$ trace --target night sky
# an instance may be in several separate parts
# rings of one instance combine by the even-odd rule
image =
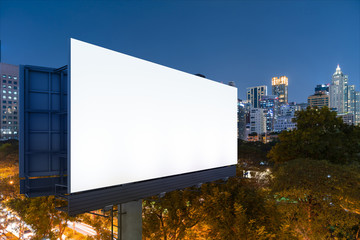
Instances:
[[[247,86],[268,85],[268,90],[271,94],[271,77],[285,75],[289,77],[289,101],[306,102],[309,95],[313,94],[316,84],[329,83],[338,63],[344,72],[349,75],[349,84],[356,84],[356,89],[360,92],[360,1],[343,0],[339,1],[294,1],[225,1],[200,0],[166,1],[73,1],[68,0],[58,1],[32,1],[0,0],[0,36],[2,44],[2,62],[14,64],[24,64],[55,67],[60,67],[67,64],[69,57],[69,38],[71,37],[190,73],[202,73],[210,79],[221,82],[235,81],[240,98],[244,99]]]

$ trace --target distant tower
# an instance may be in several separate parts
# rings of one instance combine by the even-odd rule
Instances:
[[[309,96],[308,99],[308,103],[310,107],[316,107],[321,108],[324,106],[330,107],[329,84],[322,84],[320,85],[316,85],[314,95]]]
[[[348,107],[348,96],[347,92],[348,82],[348,76],[343,74],[338,64],[335,72],[332,77],[332,80],[330,86],[330,108],[336,110],[338,114],[342,114],[347,113]]]
[[[272,95],[274,95],[278,96],[280,105],[289,103],[288,102],[288,78],[285,76],[278,77],[280,78],[274,77],[272,79]]]
[[[4,140],[9,139],[18,139],[19,117],[18,111],[19,91],[19,68],[17,65],[13,65],[4,63],[0,63],[0,78],[2,89],[0,93],[0,101],[1,110],[0,115],[1,119],[0,124],[0,139]]]
[[[247,101],[251,104],[253,108],[260,108],[260,104],[261,98],[262,96],[266,96],[267,94],[267,86],[265,85],[261,85],[263,86],[259,86],[247,88]]]

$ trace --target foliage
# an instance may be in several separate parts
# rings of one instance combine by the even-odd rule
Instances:
[[[225,183],[219,182],[205,185],[202,189],[202,196],[204,200],[203,207],[204,220],[202,224],[206,224],[209,229],[206,239],[276,239],[276,233],[279,226],[279,218],[273,201],[266,201],[266,192],[255,188],[250,185],[246,179],[231,178]]]
[[[260,168],[265,165],[269,165],[269,160],[268,162],[267,154],[271,149],[274,145],[276,143],[267,143],[265,144],[261,142],[249,142],[241,140],[238,140],[238,159],[239,167],[246,169],[256,168],[256,169]]]
[[[0,143],[0,161],[5,159],[8,155],[18,155],[18,147],[19,149],[18,141],[16,140],[9,140],[1,142]]]
[[[54,207],[60,205],[59,200],[55,199],[54,196],[45,197],[27,198],[22,196],[18,196],[18,197],[11,199],[6,205],[11,209],[33,229],[34,229],[35,233],[34,239],[40,239],[47,238],[54,239],[61,238],[65,230],[68,221],[74,221],[75,218],[68,216],[67,213],[56,210]]]
[[[236,239],[276,239],[275,231],[280,228],[278,215],[273,200],[269,201],[265,200],[266,193],[261,190],[258,190],[248,185],[248,181],[237,178],[231,178],[226,182],[221,181],[214,183],[201,185],[201,189],[190,188],[184,191],[177,191],[169,193],[159,200],[153,199],[144,201],[143,212],[143,234],[146,239]]]
[[[111,226],[111,222],[110,218],[100,217],[102,216],[97,216],[89,214],[83,214],[79,216],[79,220],[93,227],[93,229],[96,231],[96,235],[92,237],[87,236],[87,239],[95,239],[99,240],[106,239],[111,239],[111,233],[109,229],[109,226]]]
[[[175,240],[180,239],[184,239],[187,230],[196,225],[202,218],[202,213],[199,208],[201,204],[199,194],[196,193],[197,189],[189,189],[186,191],[174,191],[166,194],[161,200],[156,197],[143,201],[143,235],[145,238],[156,239],[171,239]]]
[[[335,112],[330,111],[326,106],[320,109],[308,107],[305,111],[297,111],[295,120],[297,124],[297,129],[290,131],[283,131],[279,136],[280,142],[275,145],[271,150],[267,156],[274,162],[285,162],[293,159],[302,158],[310,158],[320,160],[326,159],[334,163],[346,164],[355,161],[360,162],[360,127],[352,126],[343,123],[342,119],[337,117]]]
[[[274,178],[272,188],[272,192],[278,202],[278,208],[283,217],[283,225],[282,231],[301,239],[354,239],[357,231],[359,231],[360,215],[360,167],[355,165],[349,166],[345,166],[331,163],[327,161],[316,161],[309,159],[297,159],[279,165],[274,172]]]

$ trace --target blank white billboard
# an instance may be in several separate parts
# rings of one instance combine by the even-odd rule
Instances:
[[[203,170],[237,164],[237,88],[143,60],[77,40],[71,38],[70,89],[70,193],[95,189]]]

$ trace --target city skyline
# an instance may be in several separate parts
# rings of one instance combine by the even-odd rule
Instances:
[[[68,56],[67,48],[70,36],[72,37],[190,73],[200,73],[213,80],[225,83],[235,81],[240,99],[245,99],[246,88],[266,84],[270,90],[272,77],[286,75],[289,80],[289,102],[305,102],[316,84],[329,83],[337,63],[349,77],[349,82],[360,88],[360,46],[360,1],[292,1],[288,2],[270,1],[235,1],[221,2],[213,1],[205,2],[201,1],[169,2],[150,1],[145,3],[134,2],[96,1],[54,1],[50,3],[42,1],[0,1],[0,33],[2,45],[2,62],[13,64],[25,64],[55,67],[60,67],[67,64]]]

